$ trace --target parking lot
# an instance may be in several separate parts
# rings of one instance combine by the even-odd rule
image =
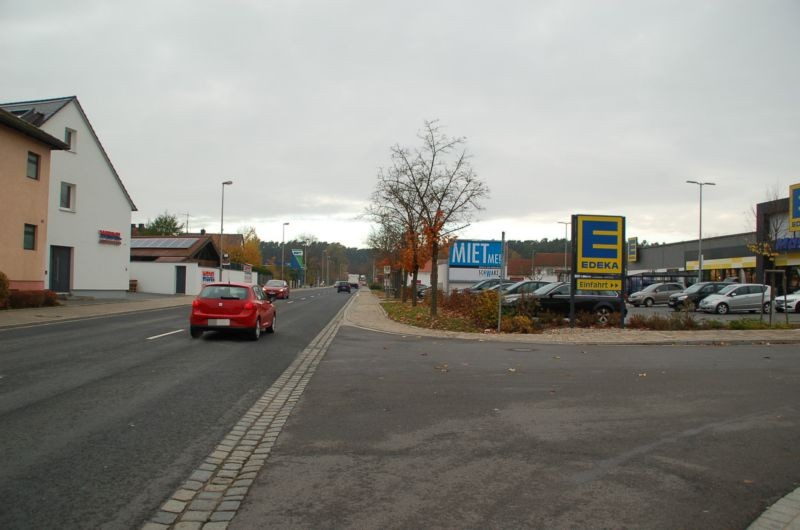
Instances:
[[[762,318],[769,323],[770,314],[748,313],[734,313],[723,315],[698,311],[690,313],[698,320],[716,320],[725,322],[744,318],[757,319]],[[644,306],[636,307],[630,304],[627,304],[628,317],[635,315],[643,315],[648,316],[656,314],[667,317],[677,313],[666,305],[655,305],[649,308]],[[787,314],[789,323],[800,323],[800,313],[781,313],[773,311],[772,316],[773,323],[787,322]]]

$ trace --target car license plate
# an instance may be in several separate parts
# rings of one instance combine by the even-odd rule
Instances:
[[[214,326],[229,326],[230,324],[230,320],[228,319],[209,319],[209,325]]]

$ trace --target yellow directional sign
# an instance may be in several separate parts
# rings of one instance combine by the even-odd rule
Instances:
[[[622,280],[606,279],[580,278],[576,280],[577,290],[595,290],[618,291],[622,290]]]

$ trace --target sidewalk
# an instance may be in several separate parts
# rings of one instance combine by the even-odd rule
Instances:
[[[612,328],[608,329],[560,328],[538,334],[466,333],[441,331],[410,326],[390,320],[381,306],[379,297],[368,291],[360,291],[354,304],[350,306],[344,318],[344,324],[381,332],[418,336],[447,337],[458,339],[539,344],[598,344],[609,345],[644,344],[742,344],[775,343],[800,343],[800,329],[788,330],[708,330],[686,331],[655,331]]]
[[[189,306],[195,297],[184,295],[164,295],[141,293],[129,293],[129,296],[123,299],[81,298],[62,300],[60,306],[5,310],[0,310],[0,328],[24,326],[106,316],[110,315],[180,306]]]

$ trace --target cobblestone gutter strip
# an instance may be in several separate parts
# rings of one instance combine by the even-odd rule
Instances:
[[[749,526],[747,530],[800,530],[800,488],[799,487],[768,508],[768,510]]]
[[[189,529],[206,530],[224,530],[235,516],[259,471],[263,468],[282,429],[337,332],[344,313],[355,298],[351,299],[239,421],[216,447],[159,509],[151,519],[143,526],[143,530]]]

